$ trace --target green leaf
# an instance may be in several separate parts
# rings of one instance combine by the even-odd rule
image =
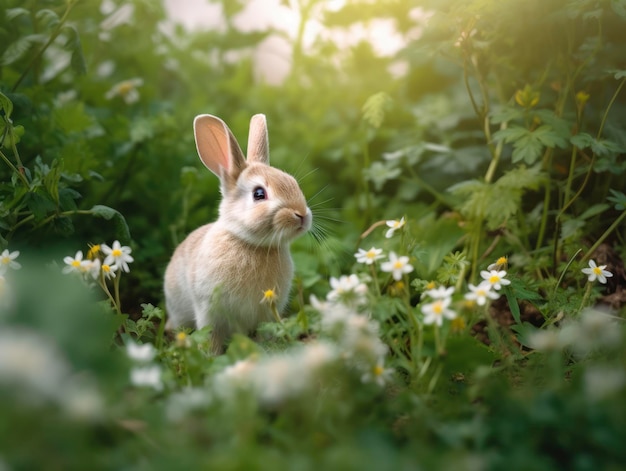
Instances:
[[[79,75],[83,75],[86,73],[87,69],[86,63],[83,52],[79,34],[76,28],[72,25],[68,25],[63,28],[64,31],[68,32],[68,37],[65,48],[71,52],[71,61],[70,63],[74,72]]]
[[[0,109],[2,109],[7,120],[10,119],[11,114],[13,110],[13,104],[12,102],[7,96],[0,92]]]
[[[126,221],[122,214],[118,211],[107,206],[101,205],[95,205],[89,211],[95,216],[103,218],[106,220],[110,220],[114,223],[116,235],[122,244],[129,244],[131,239],[130,235],[130,231]]]
[[[463,198],[459,209],[462,214],[470,219],[477,220],[486,220],[488,228],[494,229],[516,213],[521,205],[522,197],[525,191],[537,189],[546,177],[539,167],[530,167],[521,166],[506,173],[493,184],[472,180],[451,187],[449,191]]]
[[[363,115],[363,119],[374,128],[379,128],[382,124],[385,118],[386,113],[392,102],[391,98],[386,92],[379,92],[369,97],[366,101],[362,108]]]
[[[626,19],[626,0],[611,0],[611,6],[614,12],[621,17],[621,18]]]
[[[0,59],[0,66],[6,66],[14,63],[20,60],[31,48],[33,44],[45,42],[46,37],[41,34],[32,34],[20,38],[9,45]]]
[[[36,19],[39,20],[40,24],[41,25],[48,29],[52,29],[58,25],[60,21],[59,17],[56,12],[49,9],[43,9],[36,12]]]
[[[602,203],[593,205],[584,211],[577,219],[585,220],[602,213],[606,211],[610,206],[607,204]]]
[[[626,209],[626,194],[612,189],[609,190],[613,196],[608,196],[606,199],[615,204],[614,208],[619,211],[622,211]]]
[[[512,315],[517,325],[521,323],[521,314],[520,310],[519,305],[516,298],[513,294],[511,290],[507,285],[503,289],[505,295]]]
[[[36,221],[41,221],[51,212],[55,211],[57,207],[55,203],[46,192],[30,192],[25,200],[28,208],[32,213]]]
[[[545,124],[533,130],[530,130],[520,126],[512,126],[506,129],[502,129],[494,134],[494,140],[503,140],[507,143],[512,143],[514,148],[512,156],[513,163],[523,161],[530,165],[534,164],[541,155],[544,147],[566,147],[567,141],[562,135],[554,131],[552,126]]]
[[[524,112],[521,108],[515,107],[506,106],[502,106],[495,111],[491,113],[491,120],[492,124],[500,124],[504,122],[512,121],[523,118]]]
[[[572,144],[580,149],[591,147],[595,140],[592,136],[587,133],[580,133],[570,137],[570,141]]]
[[[12,21],[21,16],[29,16],[30,14],[29,10],[28,10],[24,8],[11,8],[6,10],[5,17],[8,22]]]
[[[626,70],[613,70],[610,72],[614,73],[614,77],[616,80],[620,80],[626,77]]]

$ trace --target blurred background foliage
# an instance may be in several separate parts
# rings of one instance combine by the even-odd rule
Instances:
[[[470,282],[480,267],[496,255],[508,254],[521,279],[545,298],[545,317],[555,316],[574,294],[549,299],[545,294],[580,249],[586,259],[601,254],[619,270],[609,284],[610,293],[621,292],[626,282],[621,261],[626,255],[623,220],[626,185],[626,98],[622,89],[626,76],[626,2],[619,0],[425,0],[347,1],[331,8],[322,0],[283,1],[299,20],[293,36],[272,29],[241,31],[235,21],[246,1],[215,0],[224,15],[219,28],[191,31],[170,22],[161,1],[0,0],[0,152],[0,243],[38,260],[56,260],[79,247],[115,239],[132,246],[135,262],[122,293],[126,313],[137,319],[144,303],[162,304],[161,276],[174,247],[192,229],[216,217],[219,198],[218,181],[197,159],[191,124],[196,114],[209,113],[222,117],[243,143],[252,114],[267,114],[273,165],[296,175],[326,236],[321,246],[308,237],[295,243],[299,287],[307,294],[325,292],[319,280],[351,270],[361,234],[377,220],[406,218],[412,220],[409,236],[420,279],[433,279],[448,252],[462,249],[471,263]],[[266,461],[289,469],[313,467],[300,453],[324,449],[315,465],[340,467],[413,466],[416,454],[435,466],[481,469],[556,469],[571,449],[582,447],[585,455],[568,461],[570,469],[618,469],[625,456],[613,433],[624,432],[624,406],[588,404],[580,377],[562,389],[497,398],[503,386],[490,375],[477,382],[474,399],[484,405],[478,413],[467,405],[447,423],[452,406],[430,409],[417,398],[404,396],[375,406],[364,400],[345,407],[326,403],[328,414],[344,414],[337,429],[315,420],[308,426],[322,431],[287,441],[297,419],[264,415],[252,424],[215,410],[202,417],[217,427],[224,418],[248,446],[251,469]],[[66,421],[62,399],[38,409],[54,427],[68,426],[60,437],[43,429],[31,447],[29,412],[9,409],[0,436],[23,439],[7,469],[66,468],[66,453],[76,453],[74,464],[93,459],[93,449],[100,449],[95,467],[151,469],[203,464],[230,468],[238,446],[222,435],[198,431],[201,419],[177,438],[155,405],[144,405],[149,396],[134,396],[123,388],[124,360],[117,357],[110,368],[93,346],[114,333],[122,321],[85,326],[84,317],[97,306],[79,296],[73,307],[25,304],[10,317],[17,324],[36,325],[65,347],[73,369],[99,371],[95,382],[130,405],[84,432],[82,422]],[[393,54],[379,54],[374,43],[365,40],[346,46],[325,33],[305,42],[304,31],[314,20],[327,31],[343,32],[383,19],[391,21],[404,42]],[[258,45],[274,34],[289,43],[289,70],[280,83],[270,83],[259,74]],[[42,299],[64,290],[41,274],[25,285]],[[265,439],[283,446],[283,455],[245,438],[259,434],[271,423],[274,435]],[[153,439],[178,450],[164,453],[164,462],[146,464],[156,449]],[[559,442],[559,433],[573,427],[598,436],[568,435],[572,442]],[[146,422],[161,435],[148,439],[143,433]],[[330,452],[328,441],[342,433],[347,436]],[[579,281],[565,277],[566,288],[581,288]],[[298,310],[302,298],[295,295],[292,310]],[[73,336],[50,320],[63,321]],[[421,425],[408,431],[404,423]]]

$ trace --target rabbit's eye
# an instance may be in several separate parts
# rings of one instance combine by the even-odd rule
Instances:
[[[256,187],[253,191],[253,199],[256,201],[264,200],[268,198],[267,197],[265,189],[261,187]]]

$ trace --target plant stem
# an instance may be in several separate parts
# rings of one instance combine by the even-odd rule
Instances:
[[[603,243],[610,233],[616,229],[626,216],[626,209],[620,215],[599,238],[592,246],[583,257],[582,260],[585,261],[590,257],[599,246],[599,245]]]
[[[579,312],[584,308],[589,299],[593,285],[592,282],[588,281],[586,287],[586,288],[579,310]]]
[[[601,137],[608,115],[608,114],[614,103],[621,90],[626,82],[626,76],[621,81],[615,92],[612,97],[608,105],[602,118],[601,123],[596,136],[597,140]]]
[[[120,294],[119,286],[120,286],[121,273],[121,269],[120,269],[118,274],[114,279],[114,285],[115,303],[118,313],[120,314],[122,313],[121,309]]]
[[[12,171],[16,173],[24,185],[25,187],[29,188],[30,185],[28,181],[24,175],[23,172],[19,171],[17,167],[12,163],[2,151],[0,151],[0,158],[10,167]]]
[[[442,350],[439,328],[439,326],[435,323],[434,327],[434,331],[435,341],[436,352],[439,356],[443,355],[443,348]]]
[[[118,314],[122,314],[115,300],[107,286],[105,277],[103,272],[102,271],[100,276],[99,283],[99,284],[107,296]]]
[[[375,262],[370,265],[370,268],[375,288],[377,296],[378,297],[380,297],[382,293],[381,294],[379,283],[375,266]]]

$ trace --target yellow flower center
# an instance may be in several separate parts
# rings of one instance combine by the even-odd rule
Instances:
[[[394,269],[402,269],[404,265],[401,261],[397,260],[399,261],[394,262],[394,266],[393,264]]]
[[[72,267],[77,268],[79,268],[81,266],[81,262],[78,260],[73,260],[71,263]]]
[[[503,256],[501,256],[496,262],[496,264],[501,265],[503,265],[507,263],[507,257]]]
[[[119,249],[113,249],[112,252],[113,257],[121,257],[122,255],[122,251]]]
[[[498,283],[500,281],[500,277],[497,275],[493,275],[489,278],[489,282],[492,284]]]
[[[186,333],[181,331],[176,334],[176,340],[181,341],[182,341],[186,340],[187,336],[187,334]]]
[[[375,258],[377,254],[376,253],[376,252],[371,250],[367,252],[366,255],[367,258],[371,259]]]
[[[431,282],[427,283],[426,288],[428,290],[434,289],[436,287],[436,283],[433,281],[429,281]]]
[[[384,370],[384,368],[380,365],[376,365],[373,369],[373,373],[375,376],[379,376],[383,374]]]
[[[273,289],[269,289],[265,291],[264,290],[263,296],[265,301],[274,301],[276,297],[276,294],[274,290]]]
[[[486,290],[482,289],[480,289],[476,291],[476,295],[480,297],[482,297],[486,296],[487,293]]]
[[[102,266],[102,270],[107,273],[110,273],[111,269],[112,268],[108,265],[104,264]]]
[[[593,269],[593,273],[597,276],[603,275],[602,274],[602,269],[599,267],[594,267]]]
[[[135,87],[134,83],[130,81],[126,81],[119,84],[117,90],[119,94],[123,96],[127,94],[132,91]]]
[[[436,303],[435,301],[433,308],[433,312],[438,315],[441,315],[443,312],[443,306],[441,301],[437,301]]]
[[[92,260],[95,259],[100,252],[100,245],[96,244],[96,245],[91,246],[88,252],[87,257]]]
[[[3,264],[9,264],[11,261],[10,257],[6,256],[4,258],[3,256],[1,260]]]

